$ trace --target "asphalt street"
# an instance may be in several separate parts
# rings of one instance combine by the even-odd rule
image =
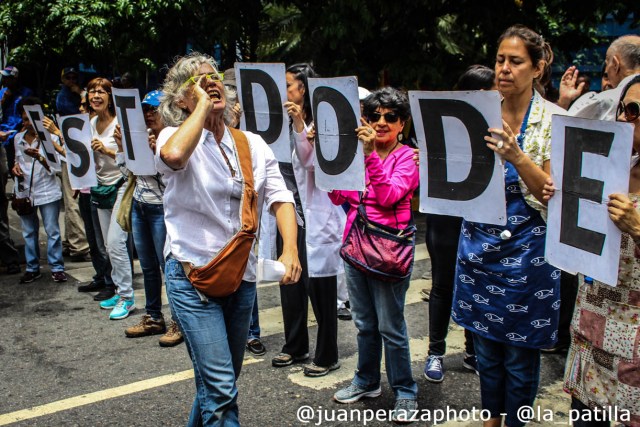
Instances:
[[[144,292],[140,268],[136,260],[134,283],[137,310],[126,320],[109,321],[108,311],[100,310],[92,295],[76,292],[78,284],[90,281],[93,271],[90,263],[66,263],[69,282],[61,284],[52,282],[46,262],[46,239],[41,229],[42,279],[30,284],[18,284],[19,275],[0,274],[0,419],[0,425],[31,426],[181,426],[186,424],[194,393],[194,384],[190,361],[184,344],[171,348],[159,348],[158,336],[130,339],[125,337],[123,329],[138,322],[144,311]],[[300,364],[284,368],[273,368],[270,362],[283,345],[284,336],[277,284],[265,284],[258,287],[262,336],[269,353],[258,359],[247,353],[242,373],[238,382],[240,415],[243,426],[292,426],[315,425],[335,426],[390,425],[381,411],[377,420],[364,420],[374,415],[373,411],[393,409],[394,396],[384,378],[380,397],[346,405],[337,404],[330,399],[337,389],[348,385],[355,369],[357,357],[356,332],[352,321],[339,321],[339,341],[341,368],[322,378],[305,378]],[[422,373],[426,356],[428,339],[428,306],[420,297],[420,290],[431,287],[431,280],[421,278],[430,266],[424,242],[424,216],[418,215],[420,234],[413,277],[406,301],[406,315],[411,346],[413,373],[419,387],[420,426],[433,425],[433,418],[448,410],[450,416],[456,415],[461,419],[437,424],[448,426],[474,426],[482,423],[470,421],[471,411],[481,409],[478,376],[462,367],[463,351],[463,335],[460,328],[451,324],[445,361],[446,377],[442,384],[428,383]],[[533,425],[568,425],[569,398],[562,391],[563,355],[544,355],[540,390],[537,403],[547,418]],[[11,211],[12,234],[18,246],[23,246],[18,219]],[[316,328],[311,314],[309,327],[313,350]],[[168,316],[168,306],[164,300],[163,312]]]

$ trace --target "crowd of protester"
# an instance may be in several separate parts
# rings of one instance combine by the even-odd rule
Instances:
[[[285,265],[280,288],[285,343],[271,361],[275,368],[309,360],[308,300],[318,323],[314,357],[302,370],[307,377],[320,377],[340,368],[337,319],[353,320],[357,330],[358,362],[352,382],[334,393],[335,402],[348,403],[381,395],[381,361],[384,348],[387,378],[395,397],[392,418],[397,423],[409,422],[417,409],[418,385],[413,376],[404,307],[411,275],[390,282],[349,261],[342,253],[363,218],[395,231],[414,228],[411,200],[419,184],[417,152],[407,141],[412,118],[406,93],[396,88],[360,89],[362,117],[354,131],[365,154],[366,190],[322,192],[314,183],[315,133],[307,79],[318,76],[308,63],[293,64],[286,69],[287,101],[282,106],[289,116],[291,162],[279,162],[261,136],[237,129],[242,115],[233,69],[221,73],[212,57],[193,52],[179,59],[169,68],[162,86],[144,95],[142,106],[157,174],[136,175],[127,169],[111,88],[132,86],[130,74],[112,80],[98,76],[82,85],[76,68],[63,68],[55,111],[60,115],[89,113],[98,186],[72,190],[67,170],[65,141],[54,120],[46,116],[42,125],[52,134],[55,151],[51,159],[23,107],[44,104],[20,80],[19,68],[9,65],[2,70],[0,141],[0,185],[6,190],[8,177],[14,178],[12,206],[20,213],[26,268],[18,282],[25,285],[41,279],[39,232],[41,220],[47,239],[47,261],[53,282],[67,282],[64,262],[91,262],[95,273],[91,282],[79,285],[78,291],[95,293],[93,298],[112,320],[126,319],[136,308],[133,285],[134,247],[143,272],[146,314],[123,332],[130,338],[161,334],[160,346],[174,346],[184,341],[194,366],[196,393],[188,425],[239,425],[237,382],[245,351],[260,356],[267,352],[260,336],[256,282],[257,254],[248,251],[237,284],[225,295],[213,295],[198,279],[248,224],[260,225],[260,253]],[[431,258],[433,283],[429,301],[429,347],[423,375],[434,384],[445,380],[446,339],[450,317],[465,330],[464,366],[479,375],[482,407],[492,415],[484,426],[523,426],[517,408],[533,405],[539,386],[541,352],[568,351],[564,387],[571,396],[571,407],[585,415],[573,425],[592,427],[610,425],[591,414],[612,407],[629,411],[629,418],[616,420],[627,426],[640,426],[640,325],[640,212],[637,207],[640,188],[640,35],[622,36],[609,45],[602,71],[602,92],[589,91],[589,80],[573,65],[565,71],[556,94],[550,85],[552,47],[534,30],[515,24],[497,40],[494,68],[473,64],[460,78],[454,90],[499,90],[503,127],[488,129],[486,145],[504,160],[507,223],[499,234],[494,225],[469,222],[453,216],[427,215],[426,245]],[[552,114],[634,123],[629,193],[608,195],[609,216],[623,234],[617,287],[613,287],[561,271],[544,260],[547,203],[556,192],[550,174]],[[8,199],[2,196],[0,210],[0,257],[9,275],[22,274],[19,255],[9,235]],[[171,319],[167,323],[162,312],[162,282],[166,284]],[[59,218],[64,203],[65,236],[61,236]],[[62,173],[56,174],[50,162],[62,162]],[[392,263],[394,254],[382,253]],[[27,197],[30,206],[18,206]],[[542,298],[545,292],[560,298]]]

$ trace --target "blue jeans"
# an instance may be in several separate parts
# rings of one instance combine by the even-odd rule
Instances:
[[[358,344],[358,364],[353,383],[361,388],[374,389],[380,385],[382,348],[384,341],[385,363],[389,383],[394,392],[396,399],[417,399],[417,386],[412,376],[409,342],[404,314],[405,296],[409,286],[410,278],[397,283],[387,283],[369,277],[345,263],[345,272],[353,319],[358,330],[357,340]]]
[[[38,272],[40,267],[39,235],[39,219],[36,211],[40,211],[45,231],[48,237],[47,246],[47,259],[52,272],[60,272],[64,271],[64,262],[62,252],[62,244],[59,224],[60,200],[37,206],[31,215],[20,216],[22,227],[22,232],[25,243],[26,272]]]
[[[260,340],[260,335],[261,331],[259,321],[259,311],[258,304],[257,291],[255,299],[253,306],[250,326],[248,335],[247,342],[256,339]]]
[[[146,299],[146,312],[155,319],[162,318],[162,279],[161,272],[164,268],[163,249],[166,237],[166,229],[164,221],[164,210],[162,204],[155,204],[141,203],[134,199],[132,205],[132,234],[143,274]]]
[[[256,293],[256,283],[243,281],[236,293],[224,298],[212,298],[204,302],[186,277],[181,263],[170,255],[165,262],[165,279],[168,298],[174,315],[182,333],[194,368],[196,392],[188,426],[239,426],[237,399],[238,393],[236,382],[241,370],[251,315]]]
[[[505,424],[511,427],[521,427],[525,424],[517,418],[517,410],[523,406],[532,406],[538,389],[540,369],[540,351],[535,349],[511,346],[505,343],[495,341],[473,334],[475,350],[476,350],[478,370],[480,374],[482,408],[490,411],[492,418],[500,417],[502,413],[506,413]]]

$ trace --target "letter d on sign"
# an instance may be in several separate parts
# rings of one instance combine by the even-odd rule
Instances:
[[[489,126],[482,113],[465,101],[452,99],[420,99],[420,108],[426,136],[427,150],[430,154],[427,159],[428,181],[428,197],[451,200],[468,201],[480,196],[487,188],[492,178],[495,161],[495,155],[486,145],[483,138],[487,133]],[[447,161],[447,142],[442,117],[453,117],[461,121],[468,131],[471,148],[471,169],[466,179],[460,182],[452,182],[448,180]]]
[[[277,140],[281,133],[284,118],[282,106],[280,98],[280,92],[274,79],[263,70],[255,69],[240,69],[239,75],[241,80],[241,96],[243,108],[245,112],[246,130],[258,134],[264,139],[267,144],[272,144]],[[269,111],[269,123],[267,130],[258,130],[256,111],[253,89],[253,84],[261,85],[264,90]]]

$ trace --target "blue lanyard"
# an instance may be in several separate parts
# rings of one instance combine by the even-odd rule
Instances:
[[[523,143],[527,126],[530,113],[534,97],[533,95],[531,99],[526,113],[523,120],[520,130],[520,132],[516,138],[518,143],[520,147],[520,149],[523,149]]]

